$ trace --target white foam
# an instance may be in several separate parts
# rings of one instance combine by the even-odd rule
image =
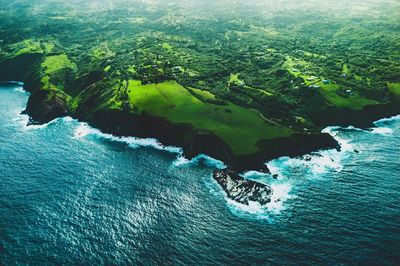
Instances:
[[[270,185],[273,191],[271,197],[271,202],[265,205],[261,205],[260,203],[252,201],[249,202],[249,205],[242,204],[228,198],[225,192],[223,193],[226,201],[227,201],[229,210],[234,214],[239,217],[253,219],[262,220],[266,220],[269,222],[273,221],[274,217],[282,213],[286,208],[285,202],[289,199],[294,198],[294,196],[290,194],[292,187],[290,183],[278,183]]]
[[[340,131],[344,129],[344,128],[335,126],[333,127],[328,127],[322,130],[322,133],[327,133],[329,134],[340,144],[342,153],[343,152],[352,151],[354,150],[354,146],[349,142],[351,141],[340,136]],[[360,129],[350,126],[352,127],[345,128],[346,129],[348,129],[358,131],[362,131],[364,130]],[[332,150],[327,150],[330,151],[337,151],[334,149]]]
[[[394,134],[393,133],[393,129],[386,127],[375,127],[377,128],[372,128],[371,131],[373,133],[382,135],[386,135],[386,136]]]
[[[92,132],[92,128],[87,124],[85,123],[80,123],[74,131],[74,137],[75,139],[79,139],[82,138],[86,136]]]
[[[125,137],[119,137],[109,134],[101,132],[101,131],[90,126],[86,123],[80,123],[77,127],[74,132],[74,136],[73,138],[77,139],[81,139],[86,137],[89,135],[117,142],[122,142],[128,144],[132,148],[147,147],[151,147],[160,150],[167,151],[173,153],[182,154],[182,149],[178,147],[170,146],[165,146],[161,144],[158,140],[151,138],[147,138]]]
[[[25,125],[25,130],[34,130],[43,129],[53,124],[55,124],[59,121],[61,121],[64,119],[62,118],[59,118],[55,119],[47,123],[38,125]],[[28,116],[28,120],[29,122],[29,118]]]
[[[207,155],[203,154],[200,154],[193,159],[192,158],[192,162],[199,163],[197,162],[203,161],[206,165],[210,167],[214,167],[218,169],[225,169],[227,166],[221,161],[213,158]]]
[[[21,87],[18,87],[14,89],[14,91],[25,94],[30,94]]]
[[[270,174],[264,173],[257,171],[249,171],[242,174],[240,175],[243,177],[247,179],[256,180],[254,181],[265,180],[263,179],[270,176]]]
[[[201,162],[203,162],[206,166],[215,168],[220,169],[225,169],[227,166],[221,161],[204,154],[200,154],[194,158],[190,160],[189,160],[182,155],[182,152],[181,155],[173,162],[174,166],[179,167],[195,165],[197,165]]]
[[[206,185],[210,190],[211,193],[219,197],[222,195],[227,203],[228,209],[235,215],[239,217],[248,219],[265,220],[269,222],[272,222],[275,216],[280,214],[280,213],[287,208],[285,202],[289,199],[296,197],[291,194],[292,186],[290,182],[287,179],[283,180],[276,180],[272,179],[271,175],[255,171],[250,171],[243,174],[241,176],[269,185],[272,189],[271,202],[265,205],[262,205],[257,202],[250,201],[248,205],[242,204],[230,199],[218,183],[218,182],[211,177],[206,180]]]
[[[271,187],[273,191],[271,199],[271,202],[266,205],[266,207],[270,213],[271,212],[277,214],[281,213],[281,211],[285,209],[285,204],[284,206],[285,201],[289,199],[295,197],[289,193],[292,191],[292,186],[290,183],[286,182],[287,183],[279,183],[271,184]]]
[[[343,170],[343,166],[341,162],[344,156],[339,152],[330,150],[328,151],[322,151],[313,155],[308,155],[306,160],[306,157],[298,158],[282,157],[271,161],[267,163],[268,168],[270,169],[271,173],[278,176],[278,178],[289,178],[294,173],[299,172],[303,173],[306,178],[322,178],[324,174],[331,172],[339,172]]]
[[[400,115],[396,115],[398,116],[395,116],[388,118],[381,119],[375,122],[374,123],[375,126],[371,131],[376,134],[379,134],[387,136],[392,135],[394,132],[393,128],[393,123],[398,122],[400,121]]]
[[[341,133],[346,130],[349,131],[378,134],[387,135],[393,134],[393,129],[390,127],[393,122],[400,120],[400,115],[394,117],[382,119],[374,123],[375,127],[368,130],[360,129],[352,126],[345,128],[337,126],[325,128],[322,132],[328,133],[337,140],[341,147],[340,152],[335,149],[317,151],[305,156],[296,158],[282,157],[266,163],[271,173],[267,174],[254,171],[245,172],[242,176],[249,179],[272,186],[273,192],[270,203],[263,206],[256,202],[252,202],[248,205],[244,205],[236,202],[228,198],[216,181],[215,182],[220,192],[222,191],[230,209],[235,215],[252,219],[265,219],[269,221],[276,215],[281,213],[286,207],[285,202],[289,199],[297,197],[292,192],[292,188],[297,184],[300,186],[304,184],[304,179],[318,179],[328,177],[333,173],[342,171],[344,167],[342,163],[344,159],[348,158],[356,150],[350,139],[346,139]],[[272,179],[271,175],[279,175],[277,180]]]
[[[24,85],[24,83],[23,82],[15,81],[10,81],[9,84],[10,84],[23,87]]]
[[[173,165],[177,167],[188,166],[191,164],[191,161],[186,158],[185,158],[182,154],[177,157],[177,158],[173,163]]]
[[[68,117],[63,117],[62,120],[67,123],[76,121],[78,120],[76,120],[71,117],[67,116]]]
[[[355,126],[343,127],[337,127],[339,126],[329,127],[325,128],[322,132],[331,134],[333,137],[337,138],[340,131],[347,130],[357,131],[361,132],[377,134],[388,136],[393,134],[393,129],[389,127],[392,123],[400,120],[400,115],[399,115],[388,118],[385,118],[378,120],[373,123],[375,127],[370,128],[367,130],[362,129],[354,127]]]
[[[396,115],[398,116],[393,116],[388,118],[384,118],[376,121],[375,120],[374,125],[379,126],[386,123],[391,123],[396,121],[400,121],[400,115]]]

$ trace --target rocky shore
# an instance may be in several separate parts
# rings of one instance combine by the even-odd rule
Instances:
[[[98,128],[104,132],[118,136],[133,136],[143,138],[156,138],[164,145],[182,147],[185,157],[191,159],[195,157],[199,154],[206,154],[214,158],[222,161],[233,170],[239,172],[254,170],[267,173],[270,171],[265,164],[265,161],[282,156],[299,156],[320,149],[341,148],[336,140],[328,134],[321,133],[305,134],[295,134],[291,137],[279,138],[272,141],[259,142],[261,152],[244,156],[235,156],[229,146],[221,139],[217,136],[209,133],[199,132],[187,124],[172,124],[164,119],[145,115],[139,115],[117,110],[111,111],[101,111],[97,112],[92,115],[78,113],[74,116],[82,121],[88,122],[92,126]]]
[[[164,119],[143,114],[132,113],[128,110],[107,109],[97,108],[104,103],[104,96],[112,92],[103,84],[96,87],[96,78],[89,78],[87,82],[82,82],[87,89],[80,88],[83,92],[81,104],[77,108],[71,109],[71,97],[61,90],[45,90],[41,88],[39,69],[39,64],[42,60],[41,55],[28,55],[0,62],[0,80],[15,80],[24,82],[24,88],[31,93],[25,112],[32,118],[31,123],[46,123],[56,118],[69,115],[105,132],[119,136],[134,136],[142,138],[157,138],[163,145],[182,147],[185,157],[189,159],[193,158],[200,154],[205,154],[222,161],[231,169],[237,172],[242,172],[248,170],[255,170],[263,172],[269,172],[265,164],[266,161],[283,156],[300,156],[316,150],[327,149],[341,149],[338,143],[331,135],[324,133],[310,132],[296,133],[290,136],[261,141],[257,144],[259,148],[259,152],[250,155],[238,156],[234,154],[229,146],[218,136],[209,132],[200,132],[188,124],[174,124]],[[322,128],[329,125],[339,125],[343,126],[354,125],[362,127],[369,127],[373,125],[373,121],[400,113],[400,105],[393,103],[372,106],[368,106],[361,110],[355,111],[343,108],[339,110],[341,114],[335,114],[333,109],[324,109],[322,114],[315,113],[314,122]]]
[[[265,205],[271,202],[272,188],[266,185],[250,180],[241,177],[232,171],[224,170],[214,170],[213,177],[223,189],[226,193],[228,197],[232,200],[241,204],[248,205],[252,202],[257,202],[261,205]]]

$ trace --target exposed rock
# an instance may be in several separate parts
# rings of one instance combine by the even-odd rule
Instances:
[[[257,202],[264,205],[271,202],[272,188],[266,185],[250,180],[241,177],[235,173],[231,171],[225,170],[215,170],[213,174],[214,179],[218,182],[226,193],[229,198],[237,202],[242,204],[249,205],[249,201]]]
[[[23,112],[31,116],[31,124],[42,123],[46,123],[56,118],[68,115],[67,102],[67,97],[63,92],[53,93],[45,90],[41,90],[32,94],[28,101],[26,110]]]
[[[182,147],[185,157],[190,159],[200,154],[206,154],[225,163],[233,170],[239,172],[250,170],[255,170],[266,173],[270,172],[264,162],[283,156],[297,157],[318,150],[335,148],[340,151],[340,145],[332,136],[326,133],[307,132],[297,133],[287,137],[259,141],[257,145],[259,149],[257,153],[242,155],[236,155],[226,143],[218,136],[210,132],[200,132],[188,124],[173,124],[166,120],[144,114],[139,115],[125,110],[104,110],[99,107],[108,99],[113,98],[106,95],[113,95],[112,86],[106,82],[98,82],[84,90],[80,95],[81,104],[76,108],[72,109],[69,95],[76,95],[84,87],[101,79],[104,73],[100,72],[89,73],[77,80],[70,86],[65,87],[66,92],[61,90],[51,91],[42,90],[40,70],[43,55],[26,55],[15,58],[0,60],[0,80],[19,80],[24,82],[24,88],[31,93],[25,113],[31,116],[32,120],[38,123],[46,123],[57,117],[68,115],[90,124],[105,132],[121,136],[133,136],[145,138],[156,138],[165,145]],[[333,124],[347,126],[352,124],[361,127],[370,127],[374,120],[400,113],[400,106],[396,103],[391,103],[367,106],[361,110],[350,110],[343,108],[328,107],[319,112],[315,112],[320,102],[314,99],[307,104],[305,111],[317,127],[324,127]]]

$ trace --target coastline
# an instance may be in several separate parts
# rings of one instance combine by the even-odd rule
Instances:
[[[55,204],[55,210],[60,210],[59,215],[66,212],[67,217],[80,217],[68,215],[73,211],[80,213],[80,209],[71,203],[77,202],[81,203],[84,196],[82,186],[90,191],[97,190],[100,199],[104,202],[127,204],[137,205],[137,210],[141,210],[144,215],[137,217],[139,222],[144,217],[148,217],[149,213],[145,207],[153,206],[151,214],[158,213],[164,209],[151,204],[147,197],[154,195],[148,192],[155,188],[173,192],[170,197],[165,195],[161,199],[174,209],[183,207],[174,213],[181,217],[181,210],[188,210],[200,221],[204,220],[208,213],[220,215],[214,220],[218,222],[226,221],[227,228],[232,225],[232,221],[243,225],[242,229],[249,228],[249,224],[272,229],[271,232],[275,232],[277,227],[286,226],[282,231],[292,230],[295,236],[303,230],[292,227],[297,221],[301,221],[306,227],[309,222],[308,218],[315,214],[319,215],[317,221],[316,230],[320,227],[319,221],[333,213],[331,208],[340,203],[343,211],[355,214],[355,217],[365,217],[355,211],[354,199],[359,198],[361,203],[365,199],[361,196],[375,188],[379,191],[369,202],[377,206],[381,204],[380,200],[387,199],[389,204],[396,210],[390,197],[382,197],[382,184],[392,188],[391,192],[396,190],[386,178],[392,170],[391,180],[396,180],[395,155],[391,157],[377,157],[382,164],[393,162],[387,171],[380,163],[372,163],[364,158],[372,158],[379,154],[379,145],[374,149],[378,154],[371,154],[372,146],[368,144],[368,140],[384,143],[386,139],[392,145],[394,139],[398,139],[398,135],[389,137],[367,138],[358,138],[362,136],[374,136],[369,133],[363,133],[358,130],[343,133],[341,129],[341,137],[351,142],[347,153],[344,147],[340,153],[333,151],[335,161],[343,167],[342,171],[328,168],[324,172],[316,171],[322,157],[313,156],[313,161],[309,162],[302,159],[289,159],[277,160],[271,163],[271,172],[276,173],[272,166],[279,167],[279,179],[274,179],[269,175],[246,175],[245,177],[259,182],[268,184],[274,190],[271,203],[261,207],[255,204],[250,206],[240,204],[228,198],[223,190],[211,176],[212,168],[202,166],[198,167],[196,162],[191,162],[176,168],[174,159],[175,155],[168,152],[156,151],[152,148],[135,148],[130,145],[109,140],[97,135],[98,130],[90,128],[87,136],[80,139],[74,139],[75,133],[84,132],[83,124],[68,117],[58,119],[42,127],[25,127],[21,120],[27,122],[27,116],[23,115],[8,128],[20,132],[10,135],[20,143],[33,138],[38,142],[27,144],[38,147],[43,142],[43,149],[49,152],[43,154],[60,163],[57,167],[42,167],[49,163],[42,163],[40,153],[35,156],[26,156],[22,153],[18,153],[21,157],[34,162],[34,168],[28,166],[29,172],[14,186],[25,188],[25,191],[32,191],[32,186],[20,186],[31,179],[41,171],[51,171],[59,174],[55,176],[50,175],[46,178],[36,177],[37,181],[46,181],[43,187],[52,191],[61,200]],[[14,108],[10,108],[9,118],[17,117],[27,99],[27,93],[21,89],[13,88],[2,88],[11,97],[15,96],[24,98],[24,102]],[[83,165],[89,169],[94,169],[98,175],[84,176],[89,172],[77,167],[68,167],[74,170],[74,176],[59,171],[67,159],[71,165]],[[65,205],[65,193],[58,193],[53,188],[58,185],[59,177],[66,181],[65,186],[74,185],[68,194],[75,197]],[[120,218],[119,214],[125,215],[126,208],[117,208],[110,223],[111,228]],[[366,210],[364,215],[371,214],[371,219],[379,217],[378,225],[387,220],[390,221],[390,215],[382,217]],[[93,168],[90,164],[78,162],[84,150],[88,151],[93,157],[86,155],[84,159],[95,163]],[[181,193],[201,199],[206,199],[206,201],[191,201],[191,205],[187,205],[187,197],[183,197]],[[108,196],[115,194],[118,198],[127,191],[125,201],[112,201]],[[377,175],[375,171],[370,175],[365,175],[370,170],[369,166],[379,169],[388,175]],[[46,145],[46,136],[53,136],[52,141],[58,148]],[[52,150],[61,151],[64,156],[52,156],[46,155]],[[315,212],[315,207],[325,202],[330,202],[323,210]],[[59,203],[69,207],[71,211],[67,212],[62,209],[57,208]],[[336,212],[338,221],[347,222],[349,220],[340,218],[343,212]],[[325,223],[336,228],[333,218]],[[10,180],[14,180],[13,170],[6,169],[6,173],[11,173]],[[259,236],[259,230],[251,227],[255,236]],[[14,190],[10,189],[3,192],[13,196]],[[142,193],[140,198],[134,197],[131,193]],[[355,148],[360,149],[360,155],[351,151]],[[89,202],[88,206],[98,206],[99,203]],[[124,162],[115,162],[115,157],[121,158]],[[152,168],[158,165],[162,167],[153,172]],[[170,202],[181,202],[183,205],[174,205]],[[41,196],[40,199],[43,205],[48,206]],[[15,161],[16,169],[22,161]],[[67,147],[74,148],[69,155]],[[57,220],[56,224],[60,226],[65,225]],[[107,160],[106,152],[112,152]],[[354,206],[352,210],[347,210],[348,206]],[[371,207],[362,205],[367,209],[375,209]],[[18,213],[18,207],[11,210]],[[111,168],[114,172],[104,171]],[[147,205],[137,204],[144,201]],[[222,229],[221,236],[227,231]],[[332,233],[333,240],[337,232]],[[103,160],[98,160],[100,153]],[[32,199],[24,197],[28,202]],[[390,149],[383,152],[390,153]],[[276,204],[274,199],[280,200]],[[18,151],[18,146],[13,146]],[[330,164],[330,159],[325,161]],[[99,181],[102,187],[98,187]],[[133,189],[133,183],[137,189]],[[337,194],[341,196],[331,197]],[[348,200],[342,200],[346,196]],[[203,223],[208,224],[208,220]]]
[[[264,208],[272,208],[280,205],[281,195],[286,199],[291,188],[284,184],[279,185],[285,175],[277,165],[281,162],[296,162],[305,165],[313,165],[315,173],[322,173],[327,169],[334,169],[340,171],[340,160],[336,159],[350,153],[360,153],[357,149],[353,148],[346,142],[337,137],[335,131],[341,129],[363,131],[383,134],[387,131],[377,130],[384,121],[399,117],[400,115],[385,118],[374,121],[374,127],[366,130],[351,126],[347,127],[334,126],[326,127],[321,131],[321,135],[329,135],[339,145],[335,148],[313,149],[309,144],[304,151],[299,149],[295,142],[303,139],[300,143],[310,143],[309,139],[304,141],[304,135],[300,135],[299,139],[289,138],[283,142],[287,144],[293,142],[292,150],[287,149],[276,155],[264,160],[267,156],[256,158],[263,161],[264,168],[250,168],[251,164],[246,162],[235,165],[228,161],[223,161],[208,153],[201,153],[188,157],[183,147],[172,145],[167,145],[159,139],[135,135],[135,137],[123,134],[121,128],[117,126],[120,121],[113,120],[116,124],[111,126],[107,123],[109,130],[117,133],[106,132],[100,129],[101,125],[97,127],[70,116],[60,117],[42,125],[27,124],[27,127],[42,128],[54,123],[75,121],[79,125],[74,131],[74,138],[79,139],[91,134],[109,140],[124,143],[133,148],[142,147],[149,147],[177,155],[173,165],[177,167],[193,165],[204,165],[214,169],[212,178],[224,192],[224,196],[240,209],[252,208],[260,211]],[[22,83],[7,83],[13,88],[30,95],[21,87]],[[30,116],[25,113],[25,125]],[[270,181],[261,180],[267,177]],[[317,146],[322,146],[320,141]],[[259,162],[255,160],[249,163]],[[274,145],[279,147],[279,143]],[[208,144],[203,146],[207,148]]]
[[[70,116],[78,121],[87,123],[101,132],[119,137],[133,137],[145,139],[155,139],[164,146],[180,147],[185,158],[190,161],[202,154],[223,162],[229,169],[239,173],[250,171],[256,171],[264,173],[271,173],[266,165],[267,161],[285,156],[292,157],[302,156],[316,151],[334,149],[340,150],[340,144],[329,134],[325,132],[317,133],[296,133],[291,136],[260,142],[259,145],[261,152],[254,154],[242,156],[235,156],[228,145],[223,142],[218,136],[207,133],[199,133],[188,124],[172,124],[164,119],[145,115],[138,115],[118,110],[99,111],[87,116],[79,112],[74,114],[69,113],[62,100],[58,98],[50,104],[42,102],[43,97],[34,90],[26,89],[26,83],[12,81],[1,83],[13,86],[23,86],[23,89],[31,93],[24,113],[30,117],[30,124],[42,124],[47,123],[58,117]],[[379,119],[395,115],[391,110],[387,116],[380,116],[381,112],[366,116],[370,121],[362,121],[363,128],[372,127],[374,122]],[[347,124],[343,123],[334,126],[357,126],[361,123]],[[46,115],[41,118],[40,111],[44,110]]]

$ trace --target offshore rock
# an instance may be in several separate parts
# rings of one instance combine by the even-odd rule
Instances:
[[[214,170],[213,177],[223,189],[226,193],[229,198],[237,202],[242,204],[249,205],[249,201],[257,202],[262,205],[264,205],[271,202],[272,188],[266,185],[250,180],[241,177],[235,173],[231,171],[225,170]]]

